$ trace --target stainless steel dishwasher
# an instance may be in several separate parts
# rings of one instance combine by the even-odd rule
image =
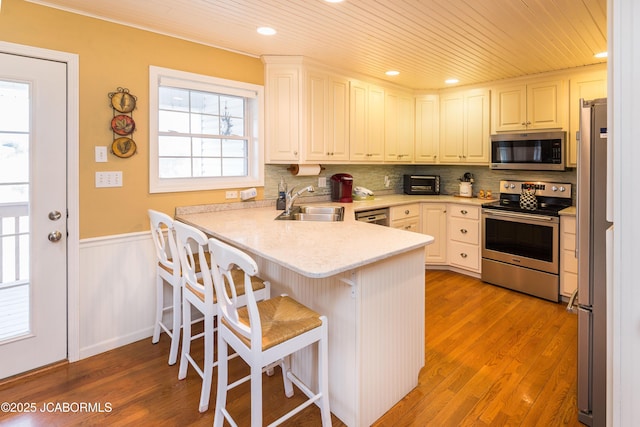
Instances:
[[[389,226],[389,208],[381,208],[377,209],[355,212],[355,219],[358,221],[372,223],[385,226]]]

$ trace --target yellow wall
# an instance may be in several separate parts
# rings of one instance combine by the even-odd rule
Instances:
[[[21,0],[3,0],[0,15],[0,40],[37,47],[73,53],[79,55],[79,148],[80,238],[86,238],[148,230],[147,208],[153,208],[173,215],[176,206],[224,202],[224,191],[209,191],[157,194],[148,194],[148,158],[149,134],[148,130],[149,66],[152,65],[263,85],[263,66],[260,59],[156,34],[29,3]],[[132,113],[137,126],[133,136],[138,148],[137,154],[128,159],[121,159],[109,154],[107,163],[94,163],[94,146],[110,146],[114,138],[109,125],[113,114],[107,95],[120,87],[128,88],[137,98],[137,108]],[[123,170],[123,187],[95,189],[95,171]],[[263,189],[258,188],[261,199]]]

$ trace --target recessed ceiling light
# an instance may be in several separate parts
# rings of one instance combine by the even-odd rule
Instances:
[[[276,30],[270,27],[259,27],[258,29],[257,27],[257,32],[262,35],[274,35],[276,34]]]
[[[608,52],[604,51],[606,52],[600,52],[595,54],[594,57],[599,58],[607,58],[608,56]]]
[[[339,3],[343,1],[344,0],[325,0],[326,2],[331,3]]]
[[[400,74],[400,72],[395,70],[390,70],[385,72],[385,74],[388,76],[396,76]]]
[[[454,78],[450,79],[445,80],[445,83],[448,84],[455,84],[459,82],[459,80]]]

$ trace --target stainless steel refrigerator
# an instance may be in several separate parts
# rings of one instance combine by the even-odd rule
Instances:
[[[592,426],[606,426],[607,408],[607,256],[610,255],[611,242],[607,243],[610,238],[612,223],[607,220],[608,155],[607,138],[607,99],[597,99],[590,101],[581,100],[580,130],[579,134],[577,180],[577,230],[576,253],[578,260],[578,282],[576,303],[578,316],[578,417],[580,422]]]

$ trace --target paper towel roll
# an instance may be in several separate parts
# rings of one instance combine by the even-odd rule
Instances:
[[[292,175],[297,176],[312,176],[321,174],[322,169],[321,165],[317,164],[311,165],[299,165],[292,165],[289,169]]]

